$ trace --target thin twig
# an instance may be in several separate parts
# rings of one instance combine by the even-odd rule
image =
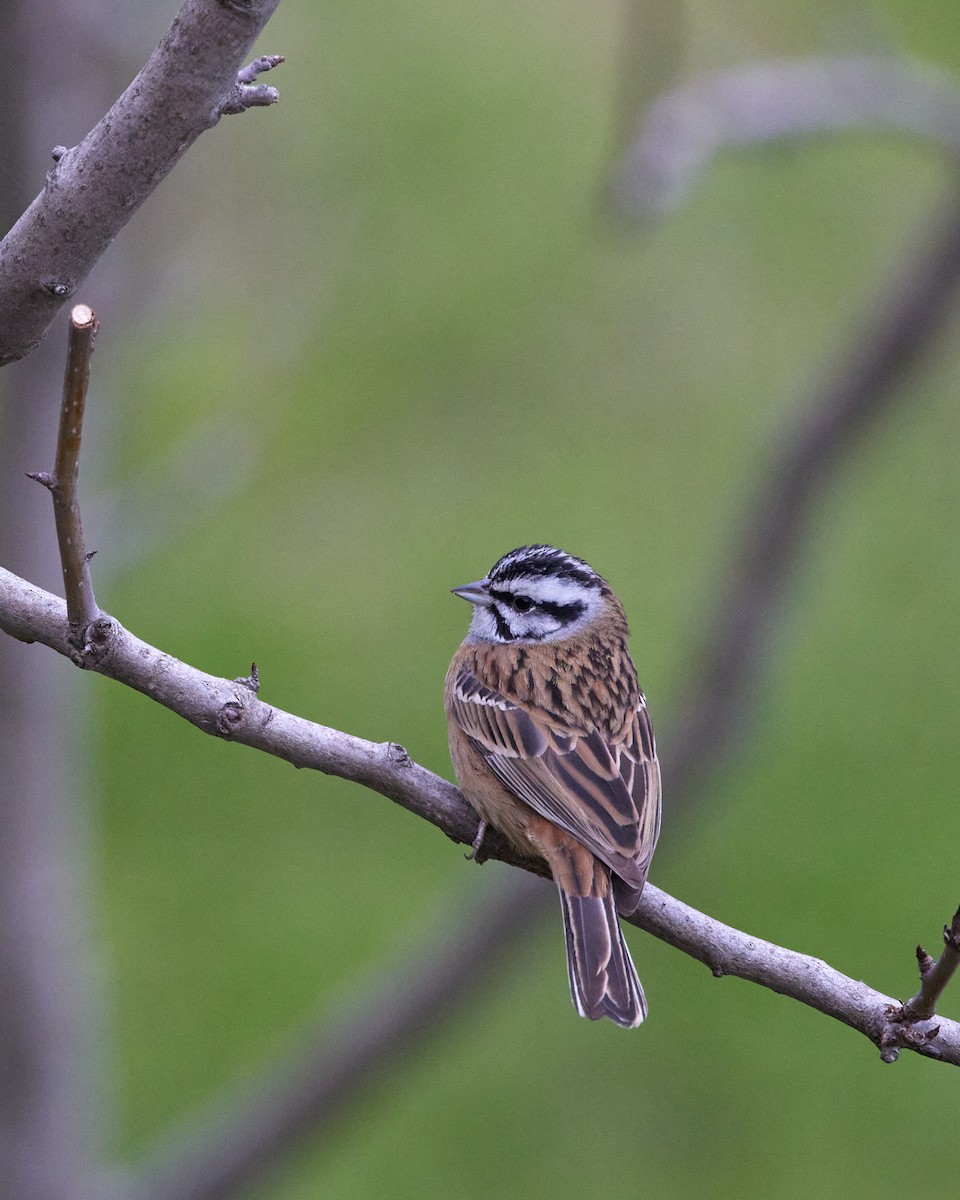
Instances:
[[[52,497],[64,585],[71,642],[79,652],[84,646],[86,629],[100,614],[94,596],[89,561],[83,534],[79,498],[79,460],[91,355],[99,325],[95,313],[87,305],[77,304],[71,312],[65,373],[54,472],[28,472],[28,476],[48,488]]]
[[[917,993],[900,1008],[890,1019],[896,1022],[913,1023],[928,1020],[933,1017],[942,994],[960,965],[960,907],[949,925],[944,927],[943,933],[944,949],[936,962],[919,945],[916,952],[921,979],[921,985]]]
[[[454,786],[412,761],[403,748],[393,743],[376,744],[311,722],[265,703],[252,691],[249,680],[229,680],[208,675],[146,644],[103,613],[94,624],[98,653],[88,666],[145,694],[210,734],[243,743],[292,763],[355,781],[389,798],[435,825],[454,841],[469,845],[476,831],[476,815]],[[814,959],[747,935],[700,913],[648,884],[633,923],[707,964],[718,975],[733,974],[799,1000],[856,1028],[879,1045],[889,1023],[885,1017],[894,1000]],[[0,628],[24,640],[36,640],[69,657],[64,602],[0,568]],[[924,1045],[908,1046],[924,1055],[960,1065],[960,1024],[942,1021],[939,1035]],[[540,875],[548,874],[544,863],[522,859],[490,829],[485,840],[485,854]]]

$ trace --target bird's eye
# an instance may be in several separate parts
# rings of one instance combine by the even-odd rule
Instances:
[[[533,608],[533,602],[531,598],[527,596],[520,595],[515,597],[513,601],[514,608],[520,613],[527,613]]]

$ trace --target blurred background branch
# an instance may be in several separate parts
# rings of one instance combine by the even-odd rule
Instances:
[[[534,902],[546,892],[553,901],[553,888],[521,872],[505,888],[489,890],[464,913],[451,913],[450,928],[419,931],[416,940],[402,939],[396,963],[382,965],[332,1003],[259,1074],[239,1079],[202,1112],[193,1113],[156,1145],[128,1185],[128,1200],[222,1200],[244,1192],[303,1138],[315,1139],[330,1131],[367,1090],[391,1083],[401,1091],[411,1053],[441,1026],[462,1022],[469,1009],[477,1004],[540,924],[545,906]]]
[[[800,409],[795,425],[778,436],[771,461],[745,514],[743,533],[733,540],[728,585],[718,597],[697,662],[697,675],[688,689],[693,701],[681,706],[664,761],[665,774],[684,798],[729,746],[729,736],[742,726],[745,705],[749,703],[768,639],[787,594],[790,576],[804,560],[803,540],[813,513],[834,477],[892,404],[910,399],[901,385],[949,320],[960,280],[960,198],[957,194],[931,212],[900,257],[850,333],[848,342]]]
[[[960,85],[953,74],[891,54],[880,57],[823,56],[806,59],[754,62],[706,76],[664,92],[643,112],[634,141],[614,172],[612,199],[619,209],[642,216],[659,216],[686,200],[717,154],[776,141],[830,134],[889,130],[931,140],[954,161],[960,152]]]
[[[88,768],[73,671],[51,656],[39,661],[33,649],[5,637],[0,642],[0,1046],[0,1194],[22,1200],[95,1200],[108,1107],[106,1081],[100,1059],[103,1005],[98,982],[102,948],[93,908],[91,809]],[[4,231],[16,222],[42,179],[36,146],[50,147],[74,121],[97,120],[111,98],[102,23],[85,20],[75,6],[39,2],[0,4],[0,45],[4,46],[6,84],[15,100],[0,106],[3,166],[0,195]],[[50,536],[49,499],[23,475],[50,462],[56,445],[58,398],[64,377],[61,346],[52,361],[39,353],[0,373],[0,562],[34,579],[62,586],[55,539]],[[90,65],[90,71],[51,70],[49,64],[73,62],[79,54]],[[5,298],[1,320],[13,319],[12,299]]]

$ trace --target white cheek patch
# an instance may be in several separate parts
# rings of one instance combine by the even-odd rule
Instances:
[[[475,605],[469,629],[469,636],[474,640],[497,642],[503,640],[499,635],[495,618],[490,608],[482,605]]]
[[[576,633],[592,620],[599,605],[588,599],[585,609],[576,619],[562,623],[547,614],[541,615],[538,620],[540,627],[534,639],[547,642],[566,638]]]
[[[549,640],[550,636],[562,628],[561,623],[554,617],[548,614],[533,611],[528,614],[514,618],[513,623],[516,629],[517,636],[521,639],[525,638],[536,641],[543,640]]]

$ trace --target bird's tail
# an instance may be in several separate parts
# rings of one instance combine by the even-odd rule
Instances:
[[[621,932],[613,892],[608,874],[600,867],[594,878],[602,885],[591,890],[603,894],[575,895],[558,882],[564,924],[568,972],[573,1002],[581,1016],[594,1020],[605,1017],[626,1028],[638,1026],[648,1014],[643,989]]]

